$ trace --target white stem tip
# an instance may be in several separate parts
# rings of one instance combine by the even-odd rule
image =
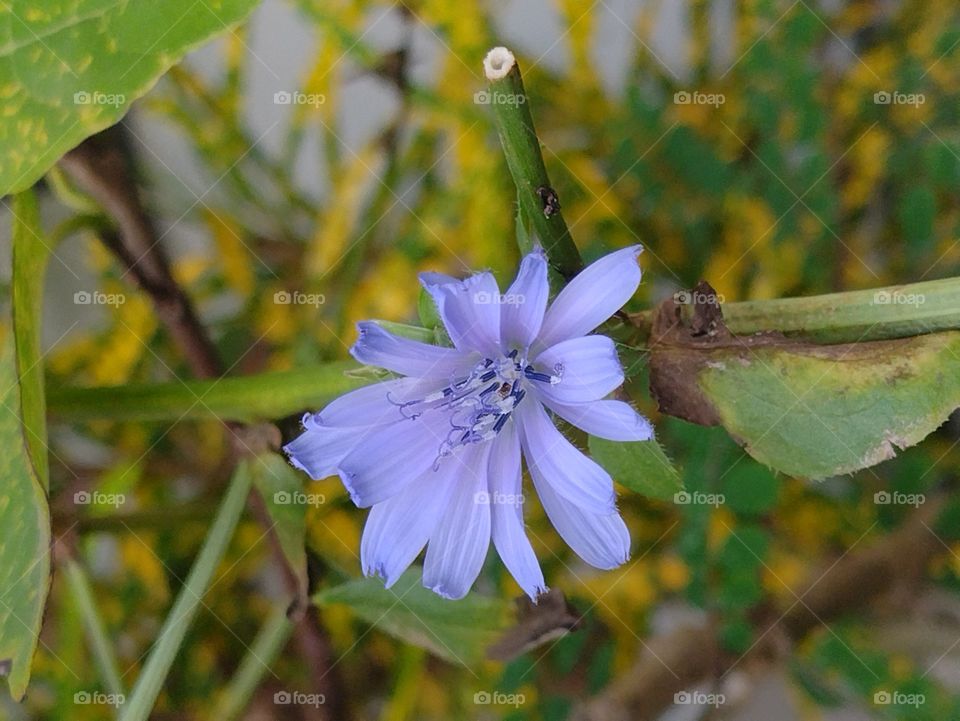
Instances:
[[[512,52],[506,47],[498,46],[490,50],[485,57],[483,62],[486,78],[490,81],[500,80],[507,76],[516,63],[515,58]]]

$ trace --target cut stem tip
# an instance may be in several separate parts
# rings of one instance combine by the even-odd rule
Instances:
[[[483,62],[486,78],[490,81],[503,80],[515,65],[515,55],[506,47],[499,46],[490,50],[485,57]]]

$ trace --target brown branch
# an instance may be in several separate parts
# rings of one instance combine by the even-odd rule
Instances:
[[[882,597],[913,596],[921,584],[925,567],[932,556],[944,547],[931,530],[944,503],[931,501],[915,512],[894,532],[860,551],[852,552],[811,576],[798,595],[787,598],[785,608],[771,607],[761,615],[769,621],[758,631],[770,640],[750,650],[748,658],[777,656],[823,624],[853,611],[862,610]],[[654,638],[631,668],[608,685],[601,694],[578,705],[571,718],[577,721],[640,721],[656,719],[674,700],[674,694],[687,690],[708,679],[722,676],[742,659],[727,654],[719,644],[715,627],[685,628]]]
[[[103,233],[102,239],[143,291],[149,295],[160,319],[185,357],[194,375],[201,378],[218,377],[224,371],[215,347],[202,326],[190,299],[173,277],[168,259],[155,228],[142,204],[128,159],[126,140],[121,126],[113,126],[89,138],[61,159],[60,165],[78,186],[98,203],[117,228]]]

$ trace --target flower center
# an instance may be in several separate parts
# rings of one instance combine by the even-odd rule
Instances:
[[[451,454],[459,447],[490,440],[498,435],[527,393],[526,385],[529,381],[553,385],[560,382],[563,370],[562,365],[555,366],[552,373],[541,372],[521,357],[517,349],[494,359],[486,358],[476,364],[469,374],[452,382],[447,386],[422,398],[401,402],[388,398],[406,419],[416,419],[426,412],[440,412],[446,414],[450,427],[447,436],[440,444],[434,466],[436,470],[441,459]]]

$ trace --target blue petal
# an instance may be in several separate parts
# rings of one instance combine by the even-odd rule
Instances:
[[[536,370],[545,373],[554,373],[560,375],[560,382],[553,385],[541,382],[532,382],[532,386],[543,398],[564,403],[578,403],[599,400],[620,386],[624,379],[622,368],[613,341],[605,336],[591,335],[563,341],[542,352],[532,363]]]
[[[517,277],[502,300],[500,315],[500,333],[503,347],[527,349],[535,339],[541,328],[549,292],[546,258],[542,250],[537,249],[526,256],[521,263]]]
[[[492,273],[485,272],[460,280],[456,280],[434,273],[425,273],[420,276],[421,282],[436,304],[443,323],[454,345],[462,352],[480,351],[486,357],[494,357],[499,351],[500,321],[499,289]]]
[[[537,343],[538,348],[548,347],[565,340],[585,335],[593,330],[619,310],[635,293],[641,278],[641,273],[637,259],[643,247],[635,245],[604,256],[583,270],[560,292],[546,313]]]
[[[491,535],[490,503],[483,502],[488,486],[487,472],[490,443],[483,443],[465,447],[461,452],[443,459],[442,463],[454,465],[455,482],[452,494],[438,524],[430,538],[424,563],[423,585],[446,599],[459,599],[466,595],[479,574],[489,546]]]
[[[314,480],[319,480],[336,474],[338,464],[363,436],[363,430],[355,428],[332,428],[321,425],[313,414],[308,414],[303,417],[304,433],[283,447],[292,465],[307,473]]]
[[[601,400],[577,404],[565,404],[547,400],[545,402],[552,411],[575,426],[594,436],[615,441],[644,441],[654,437],[652,424],[627,403],[615,400]]]
[[[352,356],[362,363],[383,368],[406,376],[444,378],[468,372],[477,361],[454,349],[439,347],[391,334],[374,321],[358,322],[359,338],[351,349]]]
[[[412,481],[433,466],[446,433],[445,420],[423,417],[414,420],[408,419],[387,426],[363,429],[359,441],[338,465],[339,475],[354,503],[360,507],[368,507],[386,500],[402,490]]]
[[[614,568],[625,562],[629,556],[630,539],[628,530],[619,514],[595,514],[582,509],[559,494],[535,468],[531,466],[531,474],[544,510],[562,538],[582,559],[592,566],[605,570]]]
[[[361,565],[365,575],[377,575],[383,578],[387,588],[393,585],[421,551],[436,528],[456,480],[451,473],[456,465],[443,463],[437,471],[428,470],[401,492],[389,499],[372,507],[364,529],[361,544]]]
[[[351,427],[361,427],[384,424],[404,419],[397,404],[405,401],[423,397],[443,386],[436,379],[427,382],[417,378],[399,378],[394,380],[371,384],[345,394],[331,402],[315,415],[318,422],[326,426]]]
[[[491,503],[492,525],[492,538],[497,551],[512,576],[533,601],[547,590],[542,572],[524,528],[522,509],[523,505],[521,478],[521,452],[519,438],[514,425],[510,422],[491,443],[489,474],[489,499]]]
[[[542,405],[533,398],[529,398],[518,407],[517,415],[524,455],[531,474],[536,473],[562,496],[583,509],[598,514],[616,513],[615,496],[612,479],[606,471],[571,444],[553,425]]]

